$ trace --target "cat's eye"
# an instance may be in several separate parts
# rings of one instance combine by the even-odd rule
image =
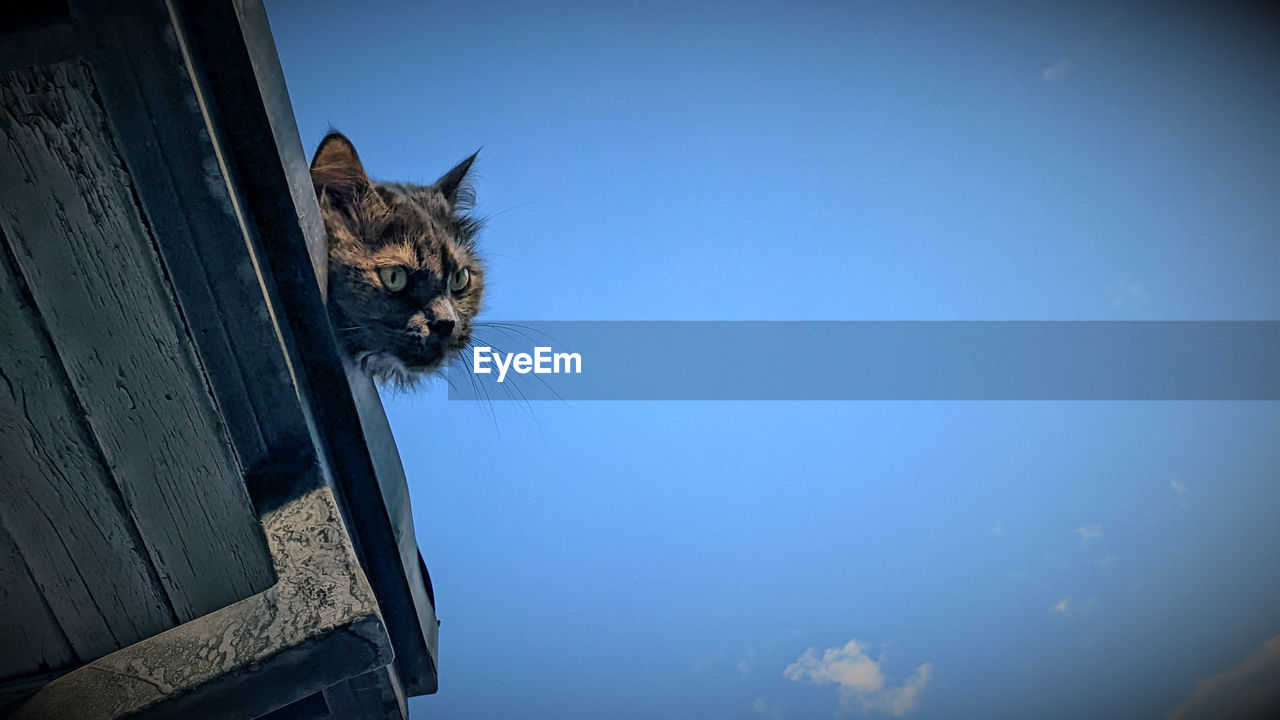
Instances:
[[[452,292],[459,292],[467,288],[470,283],[470,274],[468,268],[459,268],[452,273],[449,278],[449,290]]]
[[[393,292],[398,292],[402,290],[406,287],[408,280],[408,271],[404,266],[398,265],[386,266],[378,268],[379,278],[387,289]]]

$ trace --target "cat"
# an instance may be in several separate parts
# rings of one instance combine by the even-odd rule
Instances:
[[[378,383],[406,387],[439,370],[449,358],[470,344],[473,320],[481,307],[484,285],[484,267],[475,243],[481,222],[468,213],[475,200],[468,176],[477,154],[463,160],[430,186],[372,181],[368,176],[352,144],[342,133],[329,133],[317,147],[310,169],[328,240],[328,307],[337,338],[346,355]]]

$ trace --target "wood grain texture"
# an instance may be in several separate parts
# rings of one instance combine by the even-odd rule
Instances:
[[[394,720],[408,717],[406,700],[396,674],[389,666],[371,671],[336,684],[326,689],[323,694],[331,716],[352,720]]]
[[[240,190],[276,287],[291,348],[296,344],[301,393],[319,425],[358,538],[357,547],[377,593],[396,648],[398,676],[408,694],[435,692],[436,674],[433,659],[437,627],[427,575],[415,549],[407,502],[390,507],[388,497],[405,495],[403,473],[374,469],[400,465],[389,431],[373,435],[363,416],[383,414],[376,392],[348,394],[344,371],[319,290],[324,287],[325,239],[308,172],[264,10],[258,0],[234,0],[239,19],[226,17],[225,5],[188,0],[179,4],[195,62],[205,80],[206,101],[218,109],[221,145]],[[132,57],[149,57],[161,43],[144,41],[144,32],[119,30],[109,46],[123,48]],[[125,105],[112,100],[127,93],[104,92],[104,101],[116,119]],[[121,143],[134,168],[131,150],[142,143]],[[155,83],[147,83],[143,95],[155,96]],[[159,233],[166,258],[168,233]],[[142,193],[144,202],[150,205],[150,193]]]
[[[393,655],[373,591],[361,569],[331,490],[320,487],[262,518],[280,581],[263,592],[102,658],[51,682],[13,714],[13,720],[95,720],[168,718],[233,720],[255,718],[349,678],[390,664]]]
[[[308,437],[298,434],[290,413],[298,412],[293,382],[265,294],[269,294],[271,279],[263,273],[254,252],[250,228],[243,221],[243,200],[228,176],[229,169],[216,147],[219,132],[184,55],[183,33],[173,23],[165,2],[130,3],[128,13],[121,13],[119,3],[75,2],[77,14],[94,27],[93,40],[83,44],[104,107],[112,121],[114,138],[167,271],[244,470],[249,474],[274,461],[282,446],[306,445]]]
[[[43,674],[52,670],[72,666],[76,657],[50,609],[45,603],[20,552],[5,528],[0,523],[0,616],[5,619],[0,625],[0,677],[23,677]],[[5,703],[0,697],[0,707]]]
[[[394,530],[395,549],[412,603],[406,610],[412,612],[414,623],[406,622],[410,629],[401,635],[393,634],[406,656],[416,647],[425,647],[427,656],[411,686],[420,692],[434,692],[436,681],[435,659],[438,655],[439,623],[435,612],[433,588],[417,545],[407,479],[390,426],[375,385],[367,374],[349,365],[346,369],[348,382],[357,410],[362,433],[369,450],[384,508]],[[418,645],[419,637],[425,646]]]
[[[0,254],[0,415],[0,520],[19,557],[2,559],[0,644],[7,648],[0,676],[6,678],[44,669],[66,669],[78,657],[83,663],[174,625],[175,618],[69,388],[64,373],[4,254]],[[23,591],[22,576],[28,573],[44,603]],[[69,646],[63,650],[54,638],[61,635]],[[53,618],[42,619],[45,602]]]
[[[137,207],[130,178],[117,152],[86,66],[68,63],[0,74],[0,186],[15,190],[0,193],[0,222],[75,393],[179,621],[190,620],[267,588],[274,580],[262,535],[245,491],[240,470],[147,229]]]

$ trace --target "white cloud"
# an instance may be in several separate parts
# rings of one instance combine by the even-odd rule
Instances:
[[[1099,605],[1099,601],[1097,597],[1093,596],[1080,601],[1067,597],[1052,605],[1048,610],[1052,613],[1067,616],[1079,616],[1091,614]]]
[[[691,669],[692,674],[696,674],[706,670],[724,659],[725,649],[717,649],[709,653],[701,653],[695,654],[695,661]]]
[[[921,664],[901,685],[891,686],[883,674],[880,661],[869,657],[856,639],[852,639],[842,647],[827,648],[820,656],[815,648],[809,648],[799,659],[784,670],[784,677],[795,682],[807,682],[817,685],[836,683],[841,707],[850,712],[864,713],[881,712],[897,717],[906,714],[916,707],[920,695],[931,679],[933,669],[930,663]]]
[[[1113,284],[1110,289],[1110,293],[1113,307],[1121,307],[1138,303],[1146,299],[1147,291],[1146,286],[1133,282],[1126,281]]]
[[[1244,720],[1248,718],[1280,717],[1280,634],[1266,642],[1237,665],[1212,676],[1197,680],[1191,697],[1168,714],[1165,720],[1194,720],[1201,719]]]
[[[1044,69],[1041,74],[1044,82],[1050,84],[1056,83],[1066,77],[1071,68],[1071,64],[1067,59],[1063,58]]]
[[[1187,492],[1188,489],[1186,485],[1176,478],[1171,480],[1170,481],[1170,485],[1174,492],[1180,495]]]
[[[1102,527],[1098,524],[1091,524],[1071,530],[1072,532],[1080,535],[1082,543],[1087,544],[1091,541],[1103,537]]]
[[[1108,553],[1108,554],[1099,559],[1096,563],[1097,567],[1104,568],[1114,565],[1119,558],[1119,555],[1112,553]]]
[[[752,662],[754,660],[756,653],[755,648],[748,650],[743,658],[739,660],[737,667],[741,675],[745,677],[749,674]]]
[[[756,697],[752,703],[752,709],[754,713],[764,716],[772,720],[781,720],[782,714],[780,709],[767,703],[762,697]]]
[[[1002,521],[997,521],[991,529],[991,532],[998,537],[1003,535],[1003,526]]]

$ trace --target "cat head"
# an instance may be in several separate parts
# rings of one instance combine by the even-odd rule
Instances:
[[[474,245],[479,222],[466,214],[475,197],[467,176],[476,155],[468,157],[429,186],[371,181],[349,139],[333,132],[322,141],[311,163],[311,174],[328,237],[329,310],[336,334],[346,353],[378,382],[410,385],[424,375],[440,369],[446,359],[469,344],[473,319],[480,309],[484,283],[483,267]]]

